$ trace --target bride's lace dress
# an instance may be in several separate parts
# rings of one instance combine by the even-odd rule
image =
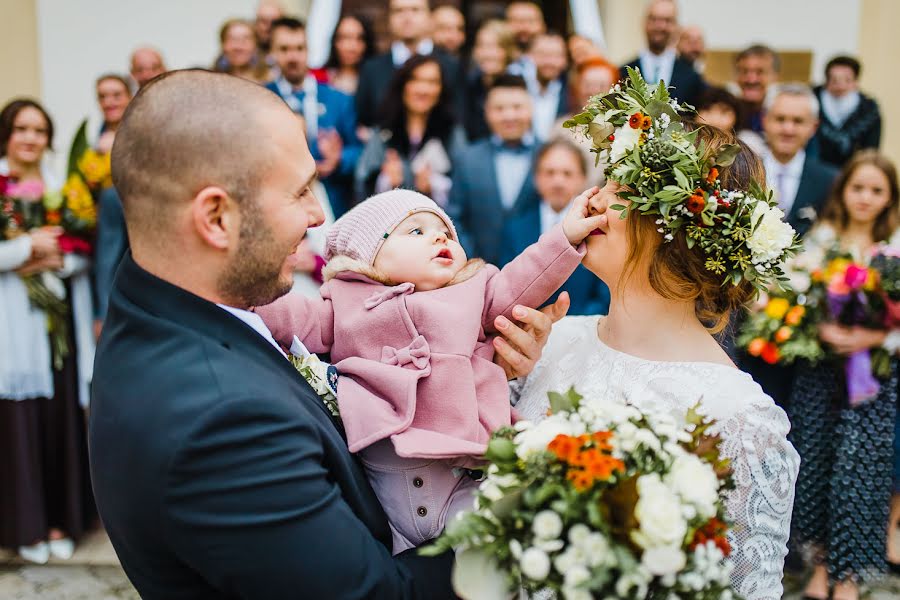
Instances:
[[[735,525],[730,536],[734,569],[732,579],[736,592],[747,600],[779,600],[782,596],[782,576],[800,457],[785,437],[790,427],[787,417],[748,375],[734,368],[713,363],[649,361],[616,351],[603,344],[596,336],[598,317],[566,317],[555,325],[541,360],[524,384],[516,408],[525,419],[540,420],[548,408],[547,391],[564,391],[573,385],[581,395],[596,397],[627,397],[629,402],[642,408],[664,410],[681,417],[700,400],[702,412],[717,421],[717,429],[721,436],[723,454],[731,459],[736,486],[727,499],[727,514]]]

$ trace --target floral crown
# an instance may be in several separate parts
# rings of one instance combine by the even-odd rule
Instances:
[[[784,215],[761,185],[754,181],[747,191],[724,190],[719,179],[719,169],[731,165],[741,149],[738,145],[725,145],[711,158],[705,159],[706,143],[695,144],[699,130],[687,131],[680,113],[692,113],[694,108],[671,99],[663,82],[651,88],[636,69],[627,68],[628,78],[612,87],[608,93],[592,97],[583,111],[564,123],[565,127],[578,130],[591,140],[597,163],[607,162],[606,177],[626,187],[618,195],[630,203],[609,206],[624,218],[631,212],[657,216],[656,224],[666,243],[671,241],[679,230],[684,230],[688,247],[700,249],[706,255],[705,268],[735,285],[746,279],[761,291],[774,283],[783,288],[787,280],[782,269],[783,262],[800,248],[793,228],[782,220]]]

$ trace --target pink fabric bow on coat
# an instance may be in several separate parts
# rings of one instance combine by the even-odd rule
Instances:
[[[382,351],[381,362],[390,365],[404,366],[411,363],[418,369],[422,370],[428,367],[430,363],[430,348],[424,336],[418,335],[407,347],[396,349],[385,345]]]

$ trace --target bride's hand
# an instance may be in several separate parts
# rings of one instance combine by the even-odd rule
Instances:
[[[540,358],[553,324],[566,315],[570,304],[568,293],[562,292],[555,303],[540,310],[519,306],[514,308],[513,315],[522,327],[501,316],[495,318],[495,325],[502,337],[494,337],[493,344],[496,351],[494,362],[503,368],[509,380],[528,375]]]

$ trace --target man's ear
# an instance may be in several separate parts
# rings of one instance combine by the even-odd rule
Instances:
[[[235,238],[240,228],[240,215],[236,203],[223,188],[216,186],[210,186],[202,189],[195,196],[192,202],[192,221],[195,231],[204,242],[215,249],[227,250]]]

